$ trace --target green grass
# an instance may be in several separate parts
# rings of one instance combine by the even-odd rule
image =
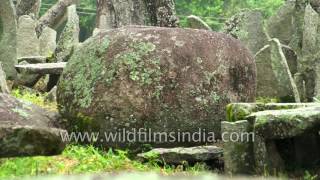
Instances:
[[[46,93],[42,94],[43,93],[37,93],[26,90],[18,89],[14,89],[10,94],[18,99],[32,103],[48,110],[55,111],[57,111],[57,103],[55,102],[49,102],[45,100],[47,95]]]
[[[166,175],[177,173],[197,174],[209,170],[205,164],[197,164],[194,166],[174,166],[164,165],[160,166],[157,160],[153,159],[146,163],[142,163],[138,161],[132,160],[128,157],[128,153],[124,151],[116,150],[103,151],[103,150],[91,146],[69,145],[61,155],[48,157],[32,157],[8,158],[0,159],[0,178],[6,179],[8,178],[26,176],[49,175],[62,175],[107,172],[134,171],[143,172],[148,171],[157,172]],[[26,90],[16,89],[10,94],[19,99],[33,103],[49,110],[57,110],[57,106],[56,102],[48,102],[45,100],[46,94],[36,93]]]
[[[73,174],[92,173],[115,172],[130,172],[134,171],[143,172],[147,171],[156,172],[164,175],[168,175],[176,173],[183,173],[187,175],[193,175],[207,172],[207,167],[203,164],[197,164],[191,167],[173,166],[166,165],[162,166],[158,165],[157,161],[150,161],[147,163],[141,163],[141,162],[129,159],[126,151],[114,151],[110,150],[106,152],[93,147],[94,146],[85,146],[69,145],[62,154],[63,155],[48,157],[32,157],[16,158],[0,159],[0,179],[25,176],[48,175],[66,175]]]

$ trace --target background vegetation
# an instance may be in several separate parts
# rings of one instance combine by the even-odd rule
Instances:
[[[182,27],[186,27],[186,17],[190,15],[195,15],[200,17],[207,23],[211,26],[213,30],[218,31],[221,29],[225,21],[230,17],[240,11],[244,9],[257,9],[261,10],[266,18],[270,16],[283,4],[284,0],[175,0],[177,13],[180,19],[180,23]],[[81,25],[80,39],[83,41],[91,35],[95,25],[96,13],[95,15],[96,4],[95,0],[80,0],[81,4],[78,8],[78,13],[80,16],[80,27]],[[41,13],[43,14],[50,6],[54,4],[58,0],[42,0],[42,4]]]

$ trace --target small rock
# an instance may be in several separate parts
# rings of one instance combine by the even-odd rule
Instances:
[[[146,153],[137,154],[139,155],[137,156],[143,160],[147,160],[154,157],[155,156],[160,159],[169,164],[180,164],[186,161],[190,163],[203,162],[207,161],[216,160],[222,157],[223,153],[223,149],[219,147],[215,146],[200,146],[196,147],[184,148],[183,147],[167,149],[165,148],[160,148],[154,149]]]

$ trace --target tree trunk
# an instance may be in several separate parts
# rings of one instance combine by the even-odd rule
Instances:
[[[97,0],[97,14],[96,27],[102,29],[111,29],[120,27],[128,25],[147,25],[167,27],[176,27],[178,23],[178,20],[175,14],[175,8],[173,0],[129,0],[125,1],[117,0]]]
[[[55,29],[66,19],[65,14],[67,7],[73,4],[78,3],[78,0],[59,0],[56,4],[49,9],[39,20],[38,24],[36,28],[37,35],[40,36],[42,32],[43,29],[47,26],[52,28]]]

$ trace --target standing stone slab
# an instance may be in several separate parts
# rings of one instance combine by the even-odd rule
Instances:
[[[39,56],[40,49],[40,45],[39,40],[37,37],[35,29],[36,27],[36,22],[32,17],[27,15],[24,15],[19,18],[18,24],[17,41],[17,54],[18,58],[24,57],[35,56]]]
[[[317,87],[316,82],[319,81],[318,76],[319,72],[316,70],[317,66],[315,65],[319,62],[320,54],[320,37],[317,35],[320,31],[320,19],[319,14],[310,6],[312,5],[307,5],[306,9],[305,9],[303,33],[301,57],[298,59],[299,71],[303,75],[303,79],[305,83],[305,95],[308,101],[312,101],[313,97],[317,95],[317,91],[318,91]]]
[[[48,27],[46,27],[43,31],[40,37],[39,36],[40,42],[40,55],[46,57],[52,57],[55,51],[57,45],[56,44],[57,32],[54,30]]]
[[[231,174],[248,174],[253,173],[254,160],[252,157],[253,152],[253,148],[251,145],[254,138],[253,132],[251,136],[244,136],[246,132],[249,135],[252,130],[250,123],[246,119],[241,121],[234,122],[225,122],[227,121],[222,122],[222,127],[224,146],[224,155],[225,169],[226,173]]]
[[[211,27],[199,17],[192,15],[187,17],[188,26],[193,29],[201,29],[208,30],[212,31]]]
[[[294,51],[283,46],[277,41],[280,41],[274,38],[269,43],[270,43],[265,50],[258,52],[255,57],[256,62],[257,66],[257,96],[262,97],[267,97],[284,99],[287,101],[292,99],[293,102],[294,96],[293,91],[292,84],[296,84],[290,80],[292,80],[292,76],[297,73],[297,57]]]
[[[5,72],[4,72],[2,68],[2,64],[0,61],[0,93],[4,93],[9,94],[10,92],[10,91],[7,85]]]
[[[58,42],[57,47],[55,54],[57,63],[58,62],[64,62],[68,61],[69,58],[73,51],[75,46],[79,43],[79,34],[80,30],[79,23],[79,17],[76,10],[76,5],[72,5],[67,8],[67,17],[68,15],[67,23],[62,33]]]
[[[7,79],[13,80],[16,76],[16,72],[14,68],[14,66],[17,62],[16,45],[17,41],[16,40],[16,30],[17,26],[16,19],[16,14],[14,6],[12,0],[0,0],[0,25],[1,23],[0,32],[0,62],[2,62],[3,66],[3,68],[7,76]]]
[[[295,2],[290,0],[289,0],[285,2],[285,3],[278,11],[277,13],[270,18],[267,22],[267,26],[266,28],[267,32],[271,38],[278,38],[282,44],[284,44],[288,45],[290,42],[295,32],[294,16],[295,14]]]
[[[253,10],[255,11],[242,12],[234,16],[228,21],[227,21],[223,31],[229,34],[230,34],[243,42],[249,49],[254,55],[256,53],[267,44],[268,40],[263,28],[263,19],[264,19],[261,12],[257,10]]]

